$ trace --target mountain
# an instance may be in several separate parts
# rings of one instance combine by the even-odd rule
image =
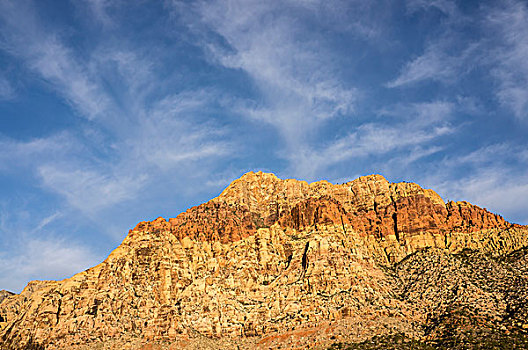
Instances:
[[[382,349],[481,348],[503,344],[528,349],[528,227],[509,223],[500,216],[466,202],[444,202],[438,194],[413,183],[391,183],[378,174],[337,185],[324,181],[310,183],[290,179],[282,180],[272,174],[249,172],[233,182],[217,197],[168,220],[162,218],[138,224],[103,263],[61,281],[33,281],[18,295],[0,294],[0,349],[98,349],[261,348],[265,349],[316,348]]]

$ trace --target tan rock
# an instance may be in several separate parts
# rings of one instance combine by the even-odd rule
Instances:
[[[465,202],[445,203],[435,192],[411,183],[392,184],[380,175],[370,175],[338,186],[322,180],[311,184],[295,180],[279,180],[274,174],[247,173],[232,183],[220,196],[168,220],[162,218],[138,224],[103,263],[63,281],[33,281],[18,295],[0,297],[0,342],[5,349],[21,349],[27,346],[40,345],[50,349],[103,347],[110,349],[159,347],[164,349],[179,344],[213,346],[231,349],[234,343],[256,348],[263,344],[272,347],[281,342],[300,344],[329,341],[321,329],[330,329],[328,322],[335,322],[330,331],[350,339],[361,340],[373,335],[394,332],[419,335],[427,317],[396,295],[402,278],[389,272],[410,256],[427,248],[433,248],[444,254],[458,253],[468,248],[501,257],[528,244],[528,228],[510,224],[499,216]],[[492,304],[492,310],[502,310],[502,305]]]

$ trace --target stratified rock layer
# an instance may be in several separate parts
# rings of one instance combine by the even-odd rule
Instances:
[[[368,176],[340,185],[323,181],[310,184],[295,180],[280,180],[272,174],[250,172],[232,183],[220,196],[166,221],[162,218],[138,224],[103,263],[63,281],[33,281],[18,295],[0,295],[0,349],[42,348],[53,349],[98,347],[112,349],[140,348],[144,346],[230,348],[236,344],[248,347],[265,348],[307,346],[322,347],[338,341],[359,342],[372,337],[402,334],[410,338],[432,339],[443,336],[444,323],[438,321],[457,300],[453,295],[464,295],[462,305],[489,322],[498,322],[507,329],[528,327],[526,308],[518,299],[524,297],[513,287],[493,290],[470,280],[471,266],[461,275],[456,257],[469,249],[491,262],[515,254],[522,254],[510,267],[524,258],[521,248],[528,244],[528,228],[505,222],[502,217],[465,202],[444,202],[435,192],[411,183],[390,183],[379,175]],[[512,274],[520,286],[526,282],[526,270]],[[490,262],[490,269],[500,275],[503,268]]]

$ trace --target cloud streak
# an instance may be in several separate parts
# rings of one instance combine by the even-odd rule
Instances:
[[[263,2],[218,1],[214,2],[201,2],[188,12],[199,18],[203,26],[199,35],[206,36],[207,31],[214,33],[203,46],[212,62],[227,68],[242,71],[248,76],[260,94],[258,100],[238,104],[238,112],[242,115],[254,120],[266,123],[274,127],[286,145],[286,149],[281,152],[290,161],[295,172],[299,175],[303,175],[297,156],[299,149],[306,149],[312,146],[318,127],[323,123],[338,116],[348,116],[353,113],[359,94],[356,88],[344,84],[335,73],[331,54],[320,39],[302,23],[302,16],[312,18],[322,3],[316,2],[305,3],[291,2],[281,4],[273,2]],[[182,3],[175,2],[176,10],[182,13]],[[195,18],[186,20],[195,24]]]
[[[424,2],[420,1],[408,1],[408,7],[410,14],[436,7],[448,17],[441,25],[441,34],[436,38],[427,41],[422,54],[409,61],[402,67],[399,75],[385,85],[390,88],[407,87],[423,82],[435,81],[448,85],[453,85],[478,68],[490,79],[495,81],[494,93],[498,101],[512,112],[518,120],[525,121],[528,117],[528,64],[525,58],[528,54],[528,8],[525,2],[510,0],[498,5],[481,5],[477,16],[469,17],[461,13],[453,2],[445,1]],[[477,38],[465,35],[468,25],[482,35]]]
[[[450,124],[453,108],[452,104],[440,101],[435,102],[393,106],[389,109],[380,111],[380,115],[393,119],[377,123],[366,123],[359,126],[354,131],[322,148],[317,152],[312,152],[306,155],[305,162],[306,166],[312,167],[314,172],[317,168],[324,169],[332,165],[347,161],[390,154],[392,158],[397,156],[403,158],[407,164],[423,157],[439,151],[442,147],[426,147],[433,141],[456,132],[456,128]]]
[[[57,211],[45,216],[40,213],[29,215],[24,208],[12,203],[3,202],[0,206],[0,234],[3,238],[0,244],[0,288],[9,290],[13,292],[20,292],[29,280],[61,279],[72,275],[96,264],[101,258],[89,248],[81,244],[77,238],[66,238],[53,233],[53,225],[62,217],[63,213]]]
[[[0,284],[2,288],[15,292],[20,292],[25,285],[30,280],[39,279],[39,280],[64,278],[64,276],[70,276],[78,272],[93,266],[100,258],[94,254],[85,247],[62,239],[29,239],[19,242],[15,252],[10,252],[10,255],[0,252]]]
[[[496,49],[492,50],[492,57],[488,58],[493,61],[493,67],[491,73],[498,83],[497,96],[500,102],[511,109],[517,118],[524,121],[528,121],[528,63],[526,59],[528,56],[528,7],[525,2],[507,1],[505,6],[497,9],[492,9],[486,18],[486,24],[491,31],[499,33],[499,40],[504,43]]]
[[[467,64],[467,59],[471,56],[471,52],[474,51],[474,46],[471,46],[464,51],[455,56],[451,56],[447,54],[444,42],[438,42],[430,44],[426,49],[424,53],[406,64],[402,69],[399,76],[385,85],[390,88],[400,87],[417,83],[428,80],[438,81],[444,83],[454,83],[460,70]]]
[[[195,162],[203,161],[230,156],[231,146],[221,126],[205,117],[208,106],[220,98],[214,91],[205,89],[192,90],[158,95],[157,90],[161,79],[154,67],[154,63],[145,56],[146,47],[129,48],[109,44],[103,39],[82,58],[65,44],[64,36],[43,25],[32,2],[3,2],[0,6],[0,25],[3,30],[2,45],[4,51],[24,62],[26,68],[37,74],[47,87],[58,94],[90,123],[81,125],[81,133],[63,133],[27,141],[5,140],[1,141],[7,151],[0,158],[7,160],[21,159],[21,163],[31,168],[43,187],[65,198],[70,206],[93,218],[99,212],[127,200],[134,199],[147,186],[152,186],[159,177],[182,166],[190,167]],[[87,5],[92,7],[94,15],[108,25],[110,20],[105,10],[110,4],[105,1],[90,1]],[[148,170],[153,166],[157,168],[156,173]],[[203,170],[211,167],[202,165]],[[12,169],[5,166],[4,171]]]
[[[505,142],[478,148],[466,154],[445,157],[436,164],[435,170],[423,176],[421,180],[429,186],[435,189],[447,199],[454,200],[466,200],[505,216],[507,220],[517,221],[523,223],[528,222],[528,217],[525,209],[528,205],[528,174],[523,170],[528,168],[528,160],[523,148],[509,142]]]
[[[8,100],[14,98],[15,94],[15,90],[9,80],[0,73],[0,100]]]
[[[4,50],[24,60],[29,68],[41,76],[44,81],[48,83],[62,95],[66,101],[72,105],[81,115],[89,119],[94,119],[109,108],[109,102],[104,93],[100,90],[87,70],[83,69],[78,60],[70,50],[62,44],[58,34],[46,31],[41,26],[31,3],[27,1],[15,2],[4,1],[0,5],[0,18],[1,28],[4,33],[2,43]]]

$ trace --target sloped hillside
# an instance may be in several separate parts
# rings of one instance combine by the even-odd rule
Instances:
[[[330,347],[381,348],[387,343],[440,347],[450,343],[451,348],[480,339],[523,342],[528,327],[526,299],[528,228],[505,222],[502,217],[466,202],[444,202],[435,192],[412,183],[390,183],[379,175],[366,176],[338,186],[325,181],[310,184],[295,180],[281,180],[273,175],[259,172],[247,174],[236,180],[217,197],[168,220],[162,218],[138,224],[103,263],[63,281],[36,281],[29,283],[21,294],[0,296],[0,349],[114,349],[243,348],[326,348]]]

